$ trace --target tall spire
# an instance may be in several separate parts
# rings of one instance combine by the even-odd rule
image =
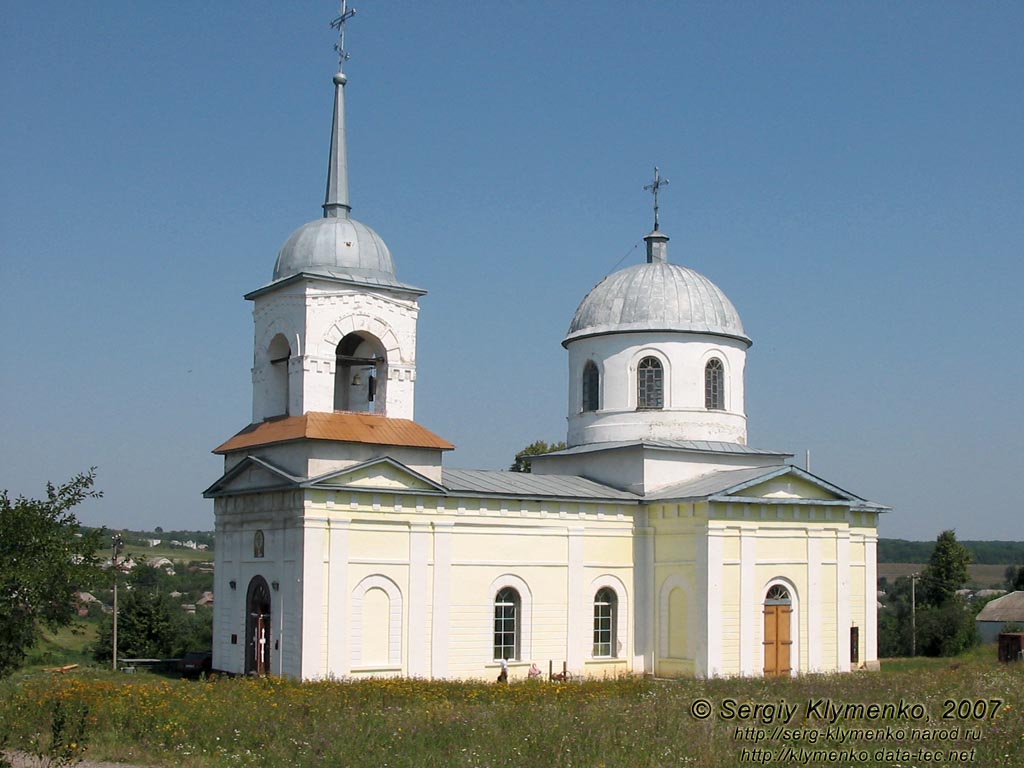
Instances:
[[[324,206],[324,217],[348,218],[351,208],[349,201],[347,156],[344,99],[344,87],[347,82],[347,77],[343,71],[344,62],[350,57],[344,48],[345,24],[355,13],[355,9],[347,8],[347,0],[342,0],[340,15],[331,22],[331,27],[339,31],[339,39],[335,46],[339,59],[338,72],[334,75],[335,93],[327,185]]]

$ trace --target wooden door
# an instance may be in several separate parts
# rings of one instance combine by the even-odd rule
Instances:
[[[788,593],[780,594],[780,590],[773,587],[774,594],[770,593],[764,604],[764,673],[765,677],[788,676],[792,673],[791,657],[792,641],[791,630],[792,608]]]

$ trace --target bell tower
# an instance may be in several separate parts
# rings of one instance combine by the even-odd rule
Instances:
[[[333,76],[334,102],[325,200],[322,217],[303,225],[288,238],[278,255],[271,283],[245,296],[254,303],[253,422],[314,412],[358,412],[412,420],[414,415],[415,354],[418,299],[425,291],[398,281],[389,247],[373,229],[352,217],[349,195],[345,118],[345,89],[348,79],[342,68],[348,56],[344,49],[344,25],[354,12],[344,7],[332,26],[339,30],[339,71]]]

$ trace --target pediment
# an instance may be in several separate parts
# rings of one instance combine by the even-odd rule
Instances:
[[[784,468],[770,473],[766,476],[757,477],[726,489],[718,495],[722,499],[734,498],[757,499],[778,503],[807,501],[832,502],[864,502],[860,498],[822,479],[796,467],[788,465]]]
[[[227,472],[203,493],[205,498],[258,491],[279,490],[298,487],[302,480],[289,474],[284,470],[258,457],[248,456]]]
[[[781,501],[788,500],[846,500],[846,497],[842,497],[820,484],[796,476],[792,474],[787,474],[754,485],[743,490],[729,495],[741,495],[745,497],[761,498]]]
[[[443,488],[418,472],[388,457],[384,457],[332,472],[309,481],[307,487],[330,489],[344,488],[428,492],[443,492]]]

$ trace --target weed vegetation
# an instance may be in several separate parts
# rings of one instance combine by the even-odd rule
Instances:
[[[998,664],[992,645],[957,659],[901,661],[883,665],[882,672],[778,679],[735,679],[664,681],[629,678],[562,683],[525,681],[508,684],[426,681],[405,678],[298,683],[277,678],[183,681],[144,674],[128,675],[92,670],[60,676],[38,670],[22,672],[0,684],[0,744],[46,756],[51,746],[58,765],[82,757],[161,766],[359,766],[396,768],[434,766],[553,768],[685,766],[731,768],[745,764],[792,765],[920,766],[927,765],[1024,766],[1024,664]],[[839,707],[861,704],[920,705],[920,709],[869,717],[866,710],[848,710],[834,719],[829,708],[808,706],[822,700]],[[710,717],[699,719],[697,701],[711,704]],[[787,721],[785,708],[797,708]]]

